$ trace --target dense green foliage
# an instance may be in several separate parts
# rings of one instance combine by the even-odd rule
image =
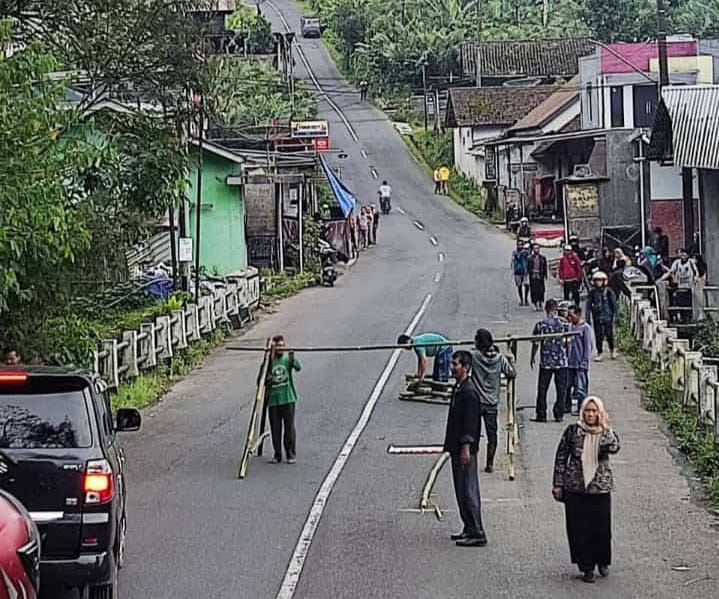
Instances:
[[[247,6],[239,6],[237,11],[228,17],[227,22],[227,27],[231,30],[239,32],[242,36],[245,49],[248,54],[264,54],[273,52],[274,48],[274,40],[270,22],[254,10]]]
[[[461,42],[477,39],[479,21],[483,40],[558,37],[588,35],[604,41],[629,41],[651,39],[656,32],[656,4],[654,0],[561,0],[547,3],[546,23],[543,4],[527,0],[490,0],[481,2],[478,17],[476,0],[310,0],[311,9],[319,12],[331,31],[328,39],[335,43],[342,56],[343,67],[355,78],[368,80],[376,95],[403,92],[421,85],[422,64],[426,64],[430,78],[446,76],[451,72],[458,73],[457,48]],[[699,36],[719,33],[719,0],[675,0],[668,3],[670,32],[685,32]]]
[[[700,477],[710,499],[719,505],[719,447],[714,443],[713,430],[697,422],[696,410],[684,406],[672,388],[670,373],[658,371],[638,342],[633,338],[625,318],[617,330],[620,349],[627,355],[634,369],[637,380],[641,383],[643,403],[647,409],[661,414],[673,435],[678,447],[691,461],[693,468]]]
[[[250,128],[271,125],[275,120],[286,125],[292,119],[299,120],[313,116],[315,104],[313,97],[302,82],[297,81],[294,85],[294,94],[278,71],[269,65],[237,56],[215,57],[209,64],[203,78],[206,101],[206,109],[210,118],[214,123],[226,127]]]

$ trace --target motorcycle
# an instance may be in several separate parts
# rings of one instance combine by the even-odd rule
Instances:
[[[320,258],[321,272],[318,283],[324,286],[333,287],[335,282],[338,277],[337,271],[335,267],[337,260],[337,252],[330,244],[322,239],[320,239],[317,250]]]
[[[380,196],[380,205],[382,214],[385,215],[389,214],[391,210],[391,201],[390,197],[384,197]]]

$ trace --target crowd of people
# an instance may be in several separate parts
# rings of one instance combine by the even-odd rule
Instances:
[[[600,313],[603,323],[610,312],[615,315],[618,297],[622,294],[629,296],[630,290],[626,280],[638,277],[644,282],[651,284],[666,281],[669,285],[669,305],[673,312],[672,321],[689,323],[692,306],[692,291],[695,285],[706,283],[707,265],[699,251],[699,241],[696,235],[691,248],[680,248],[675,259],[669,261],[669,238],[659,226],[653,230],[651,244],[635,249],[633,256],[627,255],[621,246],[611,250],[605,246],[598,253],[582,247],[577,236],[572,234],[564,247],[558,263],[557,278],[562,289],[563,299],[579,306],[585,293],[587,300],[587,316],[591,318],[595,312]],[[532,305],[535,311],[542,311],[548,274],[547,261],[537,243],[530,242],[531,228],[527,222],[520,222],[516,247],[512,254],[510,266],[516,287],[520,306]],[[613,331],[594,326],[605,331],[603,335],[597,329],[597,340],[606,339],[613,351]]]
[[[377,243],[377,237],[380,219],[380,213],[375,205],[365,205],[360,206],[354,219],[354,225],[357,231],[356,244],[357,250],[364,250]]]

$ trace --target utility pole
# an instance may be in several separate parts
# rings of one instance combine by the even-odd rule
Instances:
[[[197,173],[196,218],[195,251],[195,302],[199,304],[200,296],[200,265],[201,215],[202,193],[203,148],[204,132],[204,119],[203,108],[204,98],[201,92],[199,96],[195,95],[195,104],[198,110],[198,169]]]
[[[426,62],[426,58],[423,57],[422,68],[423,93],[424,115],[424,128],[426,132],[428,128],[428,113],[427,90],[427,85],[426,68],[427,66]]]
[[[661,100],[661,89],[670,83],[669,78],[667,44],[667,36],[666,9],[664,0],[657,0],[657,35],[658,55],[660,76],[659,89],[659,95]]]
[[[476,10],[477,30],[476,53],[475,57],[476,83],[476,87],[482,87],[481,45],[482,23],[481,4],[481,0],[476,0]]]

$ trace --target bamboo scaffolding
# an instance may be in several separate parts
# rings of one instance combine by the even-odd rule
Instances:
[[[282,348],[286,352],[318,353],[325,352],[351,352],[374,351],[387,351],[399,349],[412,349],[418,347],[449,346],[474,346],[474,340],[456,340],[443,342],[432,342],[408,345],[391,344],[383,345],[337,346],[311,346]],[[495,344],[510,344],[514,342],[523,342],[540,343],[547,341],[561,339],[569,339],[579,333],[573,332],[567,332],[544,335],[512,336],[495,339]],[[266,352],[268,348],[256,346],[239,347],[230,345],[226,350],[240,352]]]
[[[244,449],[239,470],[238,477],[243,480],[246,476],[250,457],[257,448],[257,445],[261,443],[264,437],[261,435],[256,444],[255,440],[258,416],[261,411],[265,398],[265,394],[266,380],[271,358],[271,340],[268,338],[265,345],[263,362],[260,371],[260,377],[258,381],[255,399],[252,410]]]

